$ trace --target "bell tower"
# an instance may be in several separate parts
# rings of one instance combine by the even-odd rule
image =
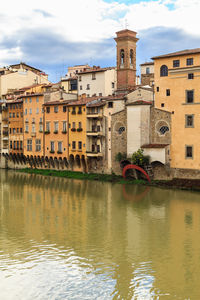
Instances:
[[[127,92],[134,89],[136,85],[136,44],[138,40],[136,36],[137,33],[133,31],[126,29],[116,32],[117,37],[115,38],[117,51],[117,92]]]

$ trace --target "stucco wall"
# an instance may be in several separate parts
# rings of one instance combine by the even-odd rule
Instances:
[[[144,144],[148,144],[149,143],[149,139],[150,131],[149,133],[150,123],[150,106],[148,105],[135,105],[131,106],[127,106],[127,155],[130,156],[136,151]]]

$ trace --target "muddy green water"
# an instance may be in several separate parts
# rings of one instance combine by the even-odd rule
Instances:
[[[129,186],[91,181],[70,180],[17,173],[12,171],[0,171],[0,300],[71,299],[196,299],[200,299],[200,193],[135,186]]]

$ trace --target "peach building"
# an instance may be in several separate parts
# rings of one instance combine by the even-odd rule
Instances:
[[[86,123],[87,125],[86,118],[86,104],[91,101],[95,98],[83,98],[79,100],[68,104],[69,118],[68,116],[69,124],[69,158],[71,162],[76,161],[78,166],[80,166],[80,161],[83,160],[85,161],[86,157],[86,134],[87,128]]]
[[[44,137],[45,151],[44,155],[50,157],[50,156],[60,158],[69,157],[69,150],[68,143],[69,145],[68,124],[68,109],[67,105],[70,101],[52,101],[44,103],[44,115],[45,133]]]
[[[18,99],[16,100],[7,102],[9,119],[9,153],[15,154],[19,153],[23,153],[23,101],[22,99]]]
[[[33,94],[22,96],[23,101],[24,121],[23,119],[24,133],[24,155],[29,155],[43,156],[44,154],[44,146],[43,123],[43,112],[44,94],[42,93],[37,93]]]

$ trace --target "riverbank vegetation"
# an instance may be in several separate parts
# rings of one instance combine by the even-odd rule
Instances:
[[[83,180],[94,180],[106,182],[111,182],[120,183],[125,184],[123,183],[130,184],[146,184],[146,182],[147,181],[143,180],[123,179],[123,177],[115,174],[114,173],[110,174],[104,174],[88,173],[84,173],[75,171],[61,170],[57,170],[37,169],[31,169],[27,168],[25,169],[17,170],[17,171],[26,173],[31,174],[37,174],[47,176],[59,177]]]
[[[59,177],[66,178],[84,180],[94,180],[98,181],[115,183],[124,184],[132,184],[143,185],[154,186],[173,189],[180,189],[187,190],[200,191],[200,180],[196,179],[181,179],[175,178],[171,180],[152,180],[150,184],[146,180],[138,179],[139,180],[130,178],[126,179],[125,179],[121,176],[114,174],[97,174],[89,173],[91,174],[86,173],[64,170],[57,170],[37,169],[33,169],[25,168],[27,169],[16,170],[19,172],[31,174],[37,174],[47,176]]]

